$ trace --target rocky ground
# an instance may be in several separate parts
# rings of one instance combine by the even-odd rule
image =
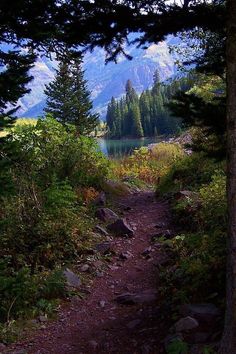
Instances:
[[[163,353],[163,345],[162,340],[165,336],[168,324],[162,325],[158,298],[158,263],[165,261],[165,256],[159,248],[152,243],[153,235],[171,228],[167,202],[156,200],[152,192],[139,192],[117,200],[116,204],[127,223],[134,232],[127,237],[117,236],[106,245],[113,251],[112,261],[102,270],[98,273],[90,289],[90,293],[83,300],[75,296],[70,303],[64,307],[56,321],[43,323],[39,332],[8,349],[7,353],[62,354],[109,353],[125,354],[143,353]]]
[[[168,265],[169,256],[165,248],[158,240],[159,236],[164,235],[171,236],[173,232],[168,203],[164,200],[157,200],[152,192],[141,191],[133,193],[112,202],[119,216],[109,209],[99,205],[96,214],[100,222],[96,228],[98,232],[104,233],[107,240],[96,245],[96,251],[102,255],[101,259],[93,263],[96,270],[92,285],[83,290],[88,294],[83,298],[76,296],[72,297],[70,301],[63,305],[56,321],[50,321],[43,317],[39,319],[41,323],[39,330],[35,332],[27,334],[21,342],[4,349],[1,353],[24,354],[91,354],[95,353],[118,354],[160,354],[165,352],[166,342],[176,338],[181,340],[187,338],[194,343],[205,342],[209,339],[208,332],[219,316],[218,310],[211,304],[185,306],[182,316],[176,324],[171,327],[170,310],[167,306],[163,307],[158,289],[159,283],[159,272],[160,266]],[[81,282],[77,275],[67,269],[65,275],[74,286],[80,288]],[[81,272],[87,273],[91,272],[91,264],[82,264]],[[196,345],[190,353],[204,353]],[[105,204],[103,199],[100,204]],[[110,238],[111,232],[114,237]],[[109,224],[106,231],[105,226]]]

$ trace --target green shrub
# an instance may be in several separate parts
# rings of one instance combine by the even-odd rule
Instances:
[[[211,178],[210,183],[200,186],[198,192],[194,194],[192,198],[185,198],[174,202],[173,212],[176,219],[185,231],[183,234],[177,236],[170,241],[175,257],[173,263],[175,270],[172,269],[163,271],[163,280],[168,286],[163,287],[163,294],[169,293],[170,296],[180,302],[193,301],[207,301],[214,293],[215,301],[221,302],[224,297],[226,249],[226,220],[227,216],[226,207],[226,178],[223,170],[219,170]]]
[[[196,216],[200,222],[201,219],[203,225],[200,226],[205,229],[214,229],[216,228],[226,230],[227,218],[227,212],[226,189],[226,177],[223,171],[218,171],[218,173],[212,176],[212,180],[209,184],[204,186],[200,188],[199,193],[201,208]]]
[[[16,269],[26,265],[31,267],[32,273],[41,266],[51,268],[56,264],[60,264],[64,260],[68,261],[74,257],[83,246],[83,238],[86,234],[85,230],[86,224],[86,218],[82,217],[82,211],[76,204],[76,196],[71,187],[67,182],[54,182],[43,192],[33,184],[28,183],[27,185],[21,184],[21,188],[16,196],[3,199],[2,208],[2,218],[1,227],[2,235],[0,239],[0,244],[1,248],[0,253],[1,256],[7,255],[11,256],[12,266]]]
[[[168,345],[167,349],[167,353],[170,354],[188,354],[189,350],[187,343],[184,342],[180,340],[176,339]]]
[[[12,141],[16,145],[17,155],[14,159],[14,167],[17,174],[29,175],[40,185],[44,187],[49,185],[55,177],[60,181],[68,180],[72,186],[100,186],[100,182],[104,180],[109,170],[109,163],[102,153],[98,151],[98,147],[94,139],[76,135],[75,127],[69,125],[65,127],[50,116],[43,119],[39,119],[36,125],[20,125],[15,127],[7,138],[8,143],[12,145]]]
[[[206,231],[212,229],[225,230],[226,228],[227,217],[226,188],[226,177],[223,170],[219,170],[211,177],[211,181],[207,184],[202,185],[196,193],[192,193],[189,197],[184,197],[172,203],[173,207],[174,217],[177,223],[183,226],[185,230],[189,229],[193,231]]]
[[[51,312],[55,309],[56,299],[65,295],[65,288],[64,279],[60,270],[66,263],[71,262],[88,246],[90,241],[88,236],[92,221],[88,207],[84,205],[85,199],[82,192],[91,191],[95,195],[109,173],[109,162],[98,150],[97,145],[93,139],[77,136],[74,127],[69,126],[65,127],[49,116],[44,120],[39,120],[33,125],[18,125],[6,137],[4,155],[9,164],[0,178],[5,181],[8,176],[14,188],[1,195],[0,215],[0,322],[7,322],[7,326],[2,325],[2,334],[11,332],[9,323],[16,318],[25,318]]]
[[[194,153],[194,154],[180,158],[173,164],[170,167],[165,175],[161,178],[160,183],[157,187],[157,192],[161,194],[172,192],[176,192],[180,190],[197,190],[200,185],[210,182],[213,174],[219,169],[224,169],[225,162],[219,162],[216,160],[208,158],[207,159],[203,153]]]
[[[57,270],[51,273],[40,273],[32,275],[28,267],[23,267],[18,271],[14,271],[7,259],[1,261],[0,266],[0,321],[9,323],[12,319],[17,317],[26,318],[29,316],[34,316],[52,312],[55,308],[55,302],[51,300],[65,296],[66,292],[64,284],[64,278],[61,271]]]

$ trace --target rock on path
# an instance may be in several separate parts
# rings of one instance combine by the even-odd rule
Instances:
[[[101,276],[95,278],[86,299],[82,300],[77,297],[76,301],[72,301],[68,304],[63,305],[57,321],[49,321],[37,332],[30,334],[20,343],[11,346],[3,353],[15,353],[20,352],[30,354],[90,354],[94,353],[115,354],[160,354],[164,352],[162,340],[166,335],[168,324],[161,322],[160,310],[158,306],[158,270],[156,266],[159,255],[159,250],[151,251],[151,237],[157,230],[157,226],[171,229],[168,207],[166,202],[156,200],[152,192],[140,192],[117,199],[117,205],[126,205],[125,218],[135,231],[132,238],[114,237],[111,248],[115,250],[111,265],[105,270]],[[122,294],[131,294],[128,303],[116,300]],[[123,260],[119,258],[121,254],[133,255]],[[148,250],[148,258],[142,255]]]

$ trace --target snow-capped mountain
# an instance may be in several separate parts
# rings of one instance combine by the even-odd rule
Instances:
[[[126,81],[129,79],[131,80],[135,89],[139,93],[152,85],[154,72],[158,69],[160,76],[163,81],[172,76],[175,72],[175,68],[174,61],[169,52],[168,46],[168,42],[163,42],[157,45],[153,44],[146,49],[137,48],[133,46],[127,47],[126,52],[134,58],[131,61],[123,57],[119,59],[117,64],[112,62],[105,65],[105,54],[103,50],[99,48],[94,50],[92,53],[87,53],[84,58],[84,65],[85,75],[94,105],[94,110],[98,112],[104,117],[107,104],[113,95],[116,99],[124,94]],[[18,112],[18,116],[29,117],[36,117],[42,115],[45,102],[44,88],[54,77],[57,62],[44,57],[38,59],[31,71],[31,73],[34,78],[29,85],[31,92],[20,99],[19,103],[21,107]]]

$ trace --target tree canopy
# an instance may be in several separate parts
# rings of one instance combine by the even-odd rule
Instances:
[[[87,89],[87,83],[84,77],[84,73],[81,66],[82,64],[82,58],[77,58],[72,60],[66,55],[63,60],[59,63],[59,67],[56,72],[56,76],[54,80],[46,86],[45,94],[47,96],[45,112],[53,115],[53,117],[63,124],[69,123],[75,125],[78,133],[84,135],[90,134],[94,129],[98,122],[98,115],[92,113],[92,103],[90,99],[90,93]]]
[[[98,0],[92,2],[88,0],[81,1],[45,0],[20,0],[13,3],[6,0],[2,0],[0,12],[0,35],[1,41],[5,48],[0,50],[0,65],[3,69],[0,74],[0,83],[4,80],[4,76],[11,79],[11,87],[14,87],[15,97],[4,96],[4,87],[0,85],[0,102],[2,110],[8,102],[13,103],[25,93],[23,87],[30,79],[27,72],[35,58],[34,54],[40,52],[49,53],[53,51],[61,52],[66,44],[75,54],[81,51],[99,46],[105,48],[107,55],[107,60],[115,60],[120,53],[130,57],[124,51],[124,45],[129,43],[128,33],[134,32],[137,34],[136,39],[132,41],[139,46],[144,46],[148,43],[156,43],[164,39],[167,34],[178,34],[178,32],[192,30],[198,27],[214,33],[223,33],[226,15],[225,1],[221,0],[204,1],[186,0],[182,3],[173,3],[163,0],[142,1]],[[13,55],[21,74],[21,79],[19,83],[19,73],[15,70],[9,72]],[[22,54],[16,49],[8,49],[9,44],[25,50]]]

